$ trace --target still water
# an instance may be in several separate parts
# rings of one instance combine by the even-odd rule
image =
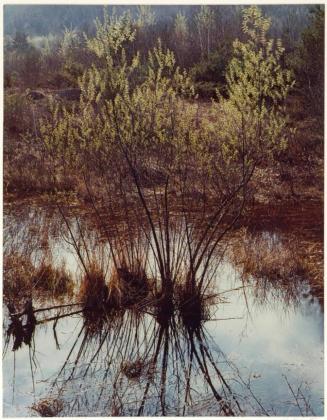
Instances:
[[[34,416],[39,415],[31,408],[45,399],[49,405],[60,402],[59,416],[162,415],[237,415],[322,416],[324,412],[323,397],[323,313],[318,300],[312,296],[307,279],[295,279],[290,287],[275,285],[267,280],[243,282],[238,269],[225,257],[218,265],[214,280],[217,298],[210,306],[210,316],[197,330],[191,331],[183,327],[176,313],[165,327],[160,325],[150,313],[137,314],[129,309],[115,317],[104,319],[97,328],[90,328],[82,313],[68,314],[79,311],[80,307],[66,308],[60,312],[64,317],[51,321],[59,313],[53,310],[36,314],[37,323],[30,346],[25,344],[13,352],[13,337],[3,351],[3,415],[8,416]],[[63,264],[75,274],[78,270],[78,263],[70,246],[62,237],[55,226],[59,220],[38,210],[39,227],[47,220],[47,226],[53,225],[47,237],[56,264]],[[7,212],[5,222],[5,248],[20,243],[31,225],[31,212],[26,210],[15,214]],[[10,322],[4,307],[4,336]],[[34,307],[46,307],[49,303],[40,301]],[[267,239],[271,238],[270,233],[264,232]],[[36,255],[39,249],[36,245],[33,250]]]

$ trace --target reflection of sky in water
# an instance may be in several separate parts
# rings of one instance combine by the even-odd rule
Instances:
[[[216,282],[218,290],[226,301],[218,305],[212,320],[205,323],[205,330],[209,338],[210,347],[236,394],[240,393],[243,406],[249,415],[263,414],[259,408],[258,402],[271,414],[282,415],[301,415],[286,380],[296,393],[298,386],[307,399],[316,415],[323,415],[323,316],[318,301],[307,295],[307,285],[303,285],[303,297],[300,289],[298,293],[300,298],[298,305],[288,305],[280,299],[276,299],[273,289],[269,290],[264,300],[256,298],[251,286],[239,290],[227,291],[242,286],[237,273],[229,263],[223,263],[217,273]],[[50,384],[64,363],[82,325],[82,317],[77,316],[59,320],[56,330],[61,349],[57,349],[53,334],[52,324],[37,327],[35,333],[35,357],[37,364],[34,368],[35,395],[33,395],[33,384],[30,365],[29,349],[26,345],[14,353],[10,351],[12,342],[3,360],[3,395],[5,416],[28,416],[37,414],[27,409],[38,399],[47,396]],[[64,259],[68,269],[73,273],[78,270],[78,264],[70,246],[62,240],[57,240],[51,245],[54,263],[60,265]],[[202,394],[198,405],[195,400],[193,411],[188,414],[206,415],[215,414],[215,403],[208,390],[206,399]],[[93,377],[82,383],[85,393],[97,395],[99,389]],[[174,402],[176,395],[168,390],[167,398]],[[201,380],[194,381],[194,388],[201,388]],[[220,352],[224,353],[229,363],[223,360]],[[74,387],[70,391],[67,383],[67,393],[74,393]],[[89,415],[104,414],[90,411]],[[252,392],[259,401],[254,402]],[[174,415],[173,408],[169,414]],[[273,242],[279,239],[274,237]]]
[[[214,316],[217,320],[206,322],[205,327],[212,352],[217,355],[217,361],[221,363],[226,377],[230,379],[234,392],[242,395],[242,405],[248,410],[248,414],[257,415],[259,408],[253,402],[246,385],[250,378],[252,392],[266,410],[270,410],[272,406],[278,415],[300,415],[283,374],[294,390],[299,386],[309,401],[316,415],[322,415],[322,405],[320,399],[323,394],[323,318],[318,302],[305,299],[299,307],[290,308],[286,313],[282,303],[267,307],[252,304],[251,291],[247,291],[247,300],[252,312],[248,315],[242,290],[223,293],[228,302],[219,304]],[[36,395],[34,400],[28,349],[26,345],[15,353],[15,393],[13,401],[13,385],[14,353],[8,351],[4,359],[3,367],[4,389],[4,415],[9,416],[20,416],[34,414],[25,410],[39,398],[47,395],[46,391],[49,384],[63,364],[68,353],[82,325],[81,317],[76,317],[58,321],[57,330],[58,340],[61,347],[60,352],[56,347],[51,325],[37,327],[35,335],[35,346],[38,365],[35,375],[35,383]],[[234,271],[226,264],[222,275],[223,281],[218,279],[221,290],[228,290],[239,286]],[[209,398],[207,402],[202,401],[198,409],[194,408],[194,414],[214,414],[215,401]],[[84,392],[96,393],[98,388],[91,382]],[[227,364],[219,352],[222,351],[231,364]],[[223,319],[240,317],[241,319]],[[248,403],[245,396],[248,391]]]
[[[256,305],[252,300],[251,293],[247,293],[248,305],[250,309],[250,317],[247,313],[244,302],[243,291],[236,291],[226,294],[229,303],[220,305],[215,315],[217,319],[242,317],[242,319],[219,321],[209,321],[205,327],[224,353],[233,361],[243,374],[244,378],[252,377],[253,389],[255,393],[267,407],[275,401],[291,400],[290,390],[283,376],[284,374],[296,390],[303,380],[303,389],[305,389],[305,384],[309,384],[311,393],[313,397],[313,407],[317,406],[317,414],[322,414],[322,407],[319,402],[323,394],[323,316],[318,300],[303,299],[297,308],[286,308],[282,302],[274,302],[273,306]],[[223,280],[226,290],[228,287],[228,275]],[[223,284],[220,289],[224,289]]]
[[[35,343],[35,358],[37,362],[37,368],[34,379],[35,391],[35,399],[33,395],[33,380],[31,376],[31,372],[29,352],[29,348],[23,344],[22,348],[15,352],[8,351],[3,362],[3,387],[4,409],[4,415],[9,416],[23,416],[37,414],[32,411],[26,412],[26,408],[31,406],[45,391],[48,379],[53,378],[65,361],[67,355],[67,351],[76,339],[76,330],[82,323],[81,317],[72,317],[58,321],[57,335],[61,350],[57,350],[51,326],[44,326],[40,325],[36,329],[34,337]],[[14,368],[16,371],[14,384],[13,381]],[[15,387],[15,392],[13,396],[13,387]]]

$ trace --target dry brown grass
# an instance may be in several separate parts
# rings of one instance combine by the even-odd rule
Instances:
[[[66,270],[64,266],[55,269],[51,263],[46,261],[47,260],[43,260],[40,266],[36,270],[32,278],[33,286],[40,290],[53,292],[52,293],[57,296],[71,293],[73,290],[73,281],[71,277]]]
[[[18,151],[14,153],[15,157],[11,157],[10,160],[5,156],[4,161],[4,194],[26,195],[45,194],[60,192],[68,192],[75,191],[77,182],[73,175],[65,175],[62,173],[57,174],[53,179],[50,175],[51,171],[49,163],[43,161],[38,153],[32,150],[27,151],[18,147],[17,146]]]
[[[203,322],[208,319],[209,315],[209,311],[206,302],[205,298],[201,295],[201,291],[196,288],[194,290],[186,284],[176,286],[175,290],[176,303],[183,325],[187,328],[191,330],[195,330],[200,327]]]
[[[241,269],[244,276],[247,277],[252,276],[256,278],[260,278],[267,279],[271,281],[291,281],[296,277],[305,277],[308,273],[308,268],[305,260],[299,252],[298,244],[294,241],[289,240],[284,242],[275,240],[270,237],[258,234],[250,234],[246,229],[242,229],[234,240],[232,247],[231,257],[234,263]]]
[[[240,268],[244,266],[245,274],[263,275],[268,274],[268,278],[283,279],[289,282],[289,278],[297,274],[307,279],[310,283],[312,291],[323,305],[324,287],[323,228],[323,201],[306,199],[291,204],[283,202],[283,206],[275,204],[256,206],[247,212],[243,218],[242,223],[248,230],[239,231],[232,244],[231,258]],[[271,232],[278,231],[281,239],[279,243],[270,242],[265,238],[259,235],[263,231]]]
[[[32,263],[29,259],[17,253],[12,253],[9,255],[4,256],[3,263],[3,291],[4,297],[9,299],[9,300],[22,298],[25,294],[31,293],[33,284],[31,280],[35,272],[35,268]]]
[[[25,297],[43,293],[57,298],[58,297],[72,293],[73,289],[73,281],[70,275],[66,270],[64,266],[59,268],[54,267],[50,260],[44,260],[38,265],[34,265],[29,257],[16,253],[12,253],[5,256],[3,266],[4,270],[3,285],[3,291],[5,299],[12,302],[21,300]]]
[[[323,242],[321,242],[310,240],[304,240],[300,242],[299,248],[299,252],[302,254],[304,263],[306,267],[309,280],[314,294],[319,300],[322,307],[324,303],[324,259]]]
[[[107,297],[108,291],[105,278],[105,274],[100,266],[96,262],[92,262],[84,276],[81,283],[79,293],[79,299],[84,302],[86,307],[94,307],[99,305],[105,301]]]
[[[144,371],[145,365],[141,358],[133,362],[127,361],[126,361],[122,363],[121,368],[122,373],[129,379],[134,380],[139,379]]]
[[[84,276],[80,286],[79,297],[87,306],[96,306],[103,303],[108,308],[128,307],[138,303],[147,296],[150,286],[145,271],[142,269],[140,264],[134,264],[134,267],[130,269],[125,265],[117,269],[113,269],[107,283],[105,274],[100,266],[96,262],[92,262],[92,264],[87,268],[87,272]]]
[[[134,361],[126,361],[122,362],[121,367],[121,372],[130,380],[134,381],[141,380],[142,377],[146,377],[149,379],[153,377],[155,370],[155,365],[152,360],[147,361],[142,358],[139,358]]]
[[[61,400],[57,399],[50,398],[46,398],[39,401],[35,403],[31,406],[31,410],[35,411],[36,412],[42,417],[56,417],[63,409],[63,403]]]
[[[145,271],[140,263],[135,262],[134,266],[129,268],[126,264],[116,270],[114,274],[114,279],[112,279],[111,285],[115,284],[120,291],[122,297],[122,301],[124,305],[130,305],[132,306],[139,303],[141,301],[146,298],[150,289],[149,282]]]
[[[94,333],[98,332],[106,325],[108,320],[119,319],[126,309],[134,309],[140,312],[145,305],[145,299],[148,295],[149,289],[148,281],[144,271],[140,269],[134,271],[128,270],[126,267],[117,269],[113,269],[108,281],[106,279],[105,273],[97,262],[93,262],[87,269],[87,274],[85,274],[82,280],[79,292],[79,298],[84,304],[84,308],[83,313],[88,330]]]

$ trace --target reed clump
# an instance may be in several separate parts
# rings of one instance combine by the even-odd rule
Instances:
[[[107,284],[104,272],[97,263],[92,263],[83,278],[80,289],[79,296],[88,308],[102,304],[109,308],[129,307],[138,303],[145,298],[146,298],[150,290],[149,282],[145,271],[140,264],[135,264],[132,268],[128,268],[125,263],[120,267],[113,269]]]
[[[79,299],[84,303],[83,314],[85,325],[88,332],[92,334],[97,333],[102,330],[108,318],[109,314],[111,315],[115,308],[116,310],[118,305],[113,304],[112,300],[110,301],[111,305],[109,305],[109,293],[104,271],[97,262],[93,261],[89,266],[81,281],[79,293]]]

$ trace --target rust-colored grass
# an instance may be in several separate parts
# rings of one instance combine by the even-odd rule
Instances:
[[[252,276],[256,278],[263,278],[272,281],[291,281],[295,277],[305,277],[308,273],[308,268],[305,260],[298,251],[298,244],[294,241],[289,240],[283,242],[280,240],[277,241],[270,237],[259,234],[250,234],[246,229],[242,229],[234,240],[232,247],[231,257],[236,266],[240,267],[244,276],[247,277]]]
[[[93,307],[98,305],[106,300],[108,292],[108,289],[106,284],[105,275],[101,268],[96,262],[92,262],[92,263],[88,268],[81,282],[79,293],[79,299],[84,302],[86,307]]]
[[[32,279],[33,285],[36,289],[52,292],[55,296],[60,296],[71,293],[73,289],[73,281],[71,277],[67,272],[64,266],[57,268],[53,267],[51,263],[44,260],[36,270],[34,274]]]
[[[18,301],[27,296],[32,296],[36,294],[42,294],[50,295],[57,298],[72,293],[73,289],[73,280],[64,266],[58,268],[54,266],[50,260],[43,259],[39,265],[33,264],[29,257],[15,252],[4,257],[4,266],[3,289],[6,301]]]
[[[63,409],[63,403],[61,400],[57,399],[50,398],[46,398],[39,401],[35,403],[31,406],[31,410],[35,411],[36,412],[42,417],[56,417]]]

